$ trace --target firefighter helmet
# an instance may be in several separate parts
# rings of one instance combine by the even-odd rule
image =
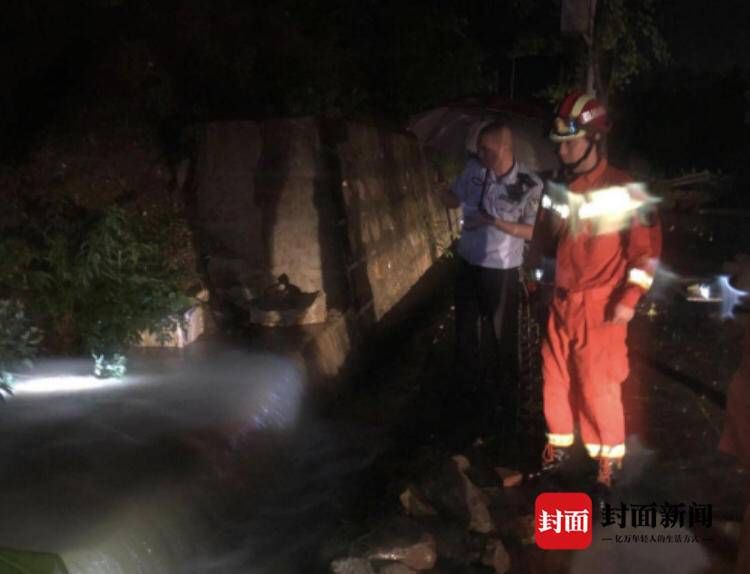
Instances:
[[[555,142],[560,142],[594,135],[596,132],[605,134],[611,129],[606,108],[591,95],[580,92],[572,92],[563,100],[558,109],[554,123],[550,133],[550,139]]]

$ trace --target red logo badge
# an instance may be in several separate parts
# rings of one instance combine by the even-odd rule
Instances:
[[[592,500],[586,493],[542,493],[536,498],[535,507],[535,540],[538,547],[549,550],[572,549],[585,549],[592,543]]]

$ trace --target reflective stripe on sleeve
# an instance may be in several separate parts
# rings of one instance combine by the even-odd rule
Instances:
[[[646,290],[650,289],[653,283],[654,277],[643,269],[635,268],[631,268],[628,274],[628,282],[639,286]]]

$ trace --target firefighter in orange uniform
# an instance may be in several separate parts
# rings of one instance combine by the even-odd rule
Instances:
[[[555,290],[542,349],[543,403],[548,439],[542,459],[542,475],[557,470],[568,457],[576,424],[589,456],[598,460],[597,484],[610,489],[625,454],[625,429],[621,387],[629,373],[628,352],[626,344],[627,328],[639,299],[650,287],[661,248],[661,232],[654,213],[643,210],[634,213],[619,229],[602,233],[585,221],[572,230],[570,208],[586,202],[597,190],[600,202],[610,190],[619,194],[632,179],[625,173],[609,165],[601,144],[610,127],[606,109],[593,96],[572,92],[560,105],[550,137],[557,145],[568,195],[576,200],[565,206],[553,203],[548,194],[543,200],[535,239],[541,251],[556,259]]]

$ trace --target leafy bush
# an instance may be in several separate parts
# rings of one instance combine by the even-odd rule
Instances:
[[[186,274],[165,256],[168,241],[160,227],[148,224],[143,217],[116,206],[100,211],[85,210],[64,199],[38,199],[19,208],[14,227],[6,229],[0,244],[0,292],[21,298],[46,335],[46,342],[51,349],[64,352],[85,351],[100,355],[117,353],[139,340],[141,331],[150,331],[158,336],[165,336],[176,324],[175,314],[184,310],[191,302],[182,293]]]
[[[13,377],[11,371],[21,366],[28,366],[31,360],[36,354],[38,345],[41,339],[41,332],[32,325],[25,312],[23,307],[17,300],[0,300],[0,398],[4,397],[3,392],[8,393],[12,392]]]

